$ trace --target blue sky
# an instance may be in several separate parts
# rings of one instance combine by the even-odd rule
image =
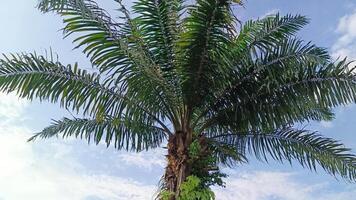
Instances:
[[[65,140],[57,139],[27,143],[26,139],[33,133],[40,130],[50,123],[50,119],[58,119],[68,114],[56,105],[20,100],[14,94],[8,95],[0,94],[0,200],[36,200],[40,199],[53,200],[109,200],[113,199],[126,200],[130,199],[145,200],[152,198],[164,167],[164,149],[159,149],[138,154],[119,152],[111,148],[107,149],[104,145],[88,145],[83,141],[72,139]],[[315,200],[352,200],[356,194],[356,186],[337,180],[321,171],[315,173],[303,169],[296,164],[292,166],[273,163],[265,164],[252,160],[250,164],[233,169],[224,169],[230,176],[227,180],[227,188],[214,188],[219,200]],[[328,48],[334,57],[345,56],[356,59],[356,2],[351,0],[305,0],[297,1],[275,0],[247,0],[244,9],[235,10],[242,21],[255,19],[275,12],[307,15],[312,22],[298,35],[307,41],[312,41],[318,45]],[[63,40],[59,30],[62,26],[60,17],[50,14],[42,14],[34,8],[38,0],[14,0],[3,1],[0,7],[0,53],[19,52],[34,52],[43,53],[51,47],[60,56],[62,63],[71,63],[78,61],[82,67],[89,67],[90,63],[79,50],[72,50],[73,46],[69,39]],[[352,105],[336,109],[336,119],[331,122],[313,123],[308,125],[309,129],[318,130],[324,135],[338,139],[356,151],[356,106]],[[103,0],[99,2],[115,16],[115,5],[112,0]]]

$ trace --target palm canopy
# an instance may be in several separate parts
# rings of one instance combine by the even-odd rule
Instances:
[[[232,11],[232,6],[240,1],[210,0],[197,0],[192,6],[181,0],[166,1],[137,0],[132,8],[132,15],[120,0],[116,0],[120,16],[117,22],[93,0],[41,0],[38,7],[42,12],[56,12],[64,18],[64,36],[74,36],[74,42],[89,58],[98,73],[91,73],[76,65],[64,65],[54,58],[33,54],[21,54],[5,55],[0,61],[0,90],[4,92],[16,91],[20,97],[60,102],[61,106],[82,113],[84,119],[78,118],[58,120],[30,139],[53,137],[60,134],[64,137],[75,136],[97,143],[104,141],[120,149],[139,151],[157,147],[180,131],[192,136],[203,136],[208,140],[214,156],[220,163],[231,166],[236,163],[247,160],[246,156],[251,155],[263,160],[271,158],[275,160],[291,162],[295,160],[307,168],[316,169],[318,165],[330,173],[352,181],[356,181],[356,157],[339,142],[310,131],[297,129],[294,125],[310,121],[329,120],[333,118],[332,107],[354,103],[356,86],[354,70],[346,60],[333,61],[326,50],[298,38],[295,33],[308,23],[308,19],[299,15],[275,15],[247,22],[239,29],[237,21]]]

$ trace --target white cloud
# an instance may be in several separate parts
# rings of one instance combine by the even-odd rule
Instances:
[[[226,188],[214,188],[217,198],[223,200],[233,200],[237,199],[242,200],[311,200],[309,199],[318,200],[352,200],[356,194],[355,188],[343,191],[344,192],[330,192],[329,184],[325,183],[315,184],[314,185],[302,183],[294,179],[296,174],[264,171],[258,171],[256,172],[248,172],[250,173],[243,172],[239,175],[234,175],[230,178],[227,179]]]
[[[43,199],[50,200],[76,200],[103,199],[107,200],[116,199],[131,199],[144,200],[152,198],[157,187],[153,185],[145,185],[130,179],[121,177],[111,176],[105,173],[89,174],[86,167],[80,161],[71,155],[78,149],[72,148],[67,144],[52,141],[35,144],[26,141],[32,131],[28,130],[25,126],[20,124],[19,119],[23,116],[27,103],[19,100],[13,95],[7,96],[0,93],[0,117],[7,120],[0,122],[0,199],[7,200],[20,200],[24,199],[33,200]],[[40,151],[36,150],[36,145],[41,145]]]
[[[281,11],[278,9],[273,9],[271,10],[270,10],[258,18],[260,18],[261,19],[271,15],[275,15]]]
[[[165,159],[164,158],[165,153],[167,152],[160,148],[146,152],[134,153],[128,153],[124,152],[118,156],[121,163],[122,162],[123,162],[127,165],[136,166],[140,168],[151,170],[156,167],[160,168],[164,168],[166,163]]]
[[[347,56],[348,58],[352,59],[356,59],[356,50],[355,52],[356,46],[356,9],[353,13],[343,16],[339,21],[336,31],[340,36],[336,43],[332,46],[331,51],[332,49],[332,55],[335,59],[338,58],[343,58]]]
[[[8,120],[12,120],[16,118],[19,118],[23,112],[24,109],[28,103],[26,100],[20,99],[13,93],[8,94],[0,93],[0,118]]]
[[[262,200],[273,199],[296,200],[306,200],[308,192],[310,192],[310,189],[301,187],[291,180],[291,174],[286,173],[268,172],[257,172],[250,174],[243,174],[227,181],[227,187],[216,191],[217,196],[225,200],[231,200],[235,199],[246,200]]]
[[[334,124],[330,121],[321,121],[320,124],[323,128],[330,128],[334,127]]]
[[[146,199],[155,192],[155,186],[143,185],[137,182],[123,178],[110,176],[104,174],[92,175],[87,174],[84,166],[81,167],[84,171],[77,170],[72,166],[76,166],[80,163],[72,163],[73,159],[63,159],[63,163],[52,163],[57,159],[44,158],[39,155],[33,150],[32,144],[26,143],[27,133],[12,131],[0,134],[0,155],[1,159],[0,168],[0,199],[11,200],[19,200],[23,199],[34,200],[40,199],[55,200],[71,199],[72,200],[82,200],[91,197],[99,197],[106,200],[123,199]],[[63,149],[57,148],[57,150],[65,150],[66,146],[62,146]]]

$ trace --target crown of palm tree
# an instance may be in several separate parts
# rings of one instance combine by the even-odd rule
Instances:
[[[294,34],[308,23],[308,19],[301,15],[273,16],[246,22],[240,29],[232,10],[232,4],[241,2],[222,0],[197,0],[193,5],[180,0],[139,0],[133,4],[132,15],[120,0],[116,0],[121,15],[117,22],[93,0],[40,0],[39,9],[44,12],[56,12],[64,18],[64,36],[74,36],[74,42],[89,58],[98,73],[91,73],[76,65],[63,65],[56,59],[35,54],[20,54],[6,55],[0,61],[0,90],[6,92],[16,91],[19,97],[57,102],[62,106],[82,114],[85,118],[65,118],[57,121],[30,139],[52,137],[60,134],[64,137],[74,136],[98,143],[104,140],[108,147],[111,143],[118,149],[140,151],[158,147],[164,142],[182,132],[188,137],[205,137],[217,164],[233,165],[247,160],[248,155],[263,160],[272,159],[283,162],[297,160],[302,166],[315,170],[318,165],[329,173],[352,181],[356,181],[356,157],[339,142],[310,131],[296,128],[295,124],[312,121],[331,120],[333,116],[332,108],[355,102],[356,87],[354,70],[347,60],[333,61],[325,49],[303,41]]]

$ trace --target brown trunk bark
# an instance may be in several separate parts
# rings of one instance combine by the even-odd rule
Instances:
[[[168,143],[168,154],[167,156],[168,164],[166,168],[165,177],[164,175],[165,185],[166,189],[173,194],[169,200],[174,200],[178,199],[180,186],[186,179],[190,175],[191,171],[191,167],[188,162],[189,156],[188,152],[188,148],[191,142],[191,137],[189,137],[189,134],[182,132],[178,132],[169,138]]]

